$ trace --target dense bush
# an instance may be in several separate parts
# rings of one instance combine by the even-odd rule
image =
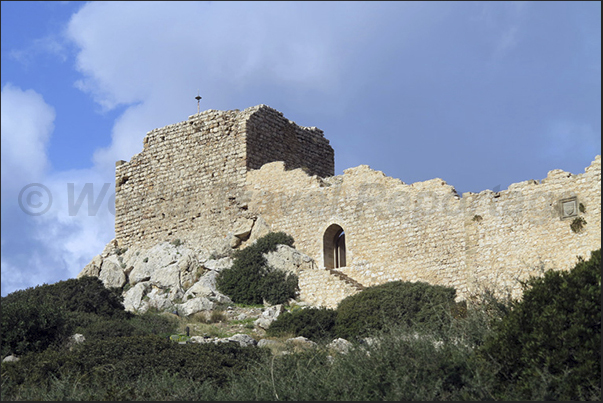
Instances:
[[[235,303],[260,304],[266,301],[272,304],[283,303],[294,297],[298,287],[297,276],[279,271],[268,266],[264,254],[276,250],[276,246],[280,244],[292,246],[294,241],[292,237],[282,232],[270,233],[259,239],[253,244],[235,253],[233,265],[230,269],[223,270],[217,278],[217,289],[229,296]]]
[[[51,346],[57,347],[72,333],[77,326],[86,326],[96,321],[98,317],[109,318],[127,318],[131,316],[124,311],[120,296],[116,290],[107,290],[97,277],[84,277],[79,279],[72,279],[49,285],[47,284],[14,292],[1,298],[2,314],[1,320],[2,358],[10,353],[20,355],[30,352],[39,352]]]
[[[3,358],[10,354],[22,355],[28,352],[40,352],[51,346],[58,346],[69,336],[72,329],[69,325],[65,313],[48,303],[41,302],[37,304],[27,301],[16,301],[12,303],[6,303],[2,300],[1,331],[1,337],[2,341],[1,352]]]
[[[231,344],[177,344],[157,336],[138,336],[134,337],[117,337],[106,340],[87,341],[74,347],[72,351],[58,351],[50,349],[38,354],[30,354],[23,357],[17,362],[2,366],[3,378],[3,395],[5,386],[9,389],[9,393],[13,394],[19,389],[42,385],[48,386],[51,380],[71,375],[77,375],[79,383],[105,387],[116,380],[124,386],[144,375],[159,373],[175,374],[184,379],[190,379],[196,382],[212,381],[215,385],[222,385],[230,376],[238,374],[258,361],[264,359],[269,352],[263,349],[245,348]]]
[[[485,356],[493,358],[501,367],[499,374],[501,383],[515,383],[525,399],[531,399],[532,383],[544,376],[550,378],[548,391],[550,400],[580,400],[595,395],[600,399],[601,387],[601,256],[600,249],[591,253],[591,258],[587,261],[581,260],[570,272],[548,271],[543,277],[530,279],[525,283],[522,299],[513,303],[510,312],[494,326],[494,333],[485,343],[482,351]]]
[[[336,311],[326,308],[310,308],[308,309],[303,309],[293,312],[286,312],[280,315],[270,326],[267,331],[267,336],[282,336],[287,335],[302,336],[317,342],[320,341],[334,339],[334,334],[333,329],[335,325]]]
[[[66,312],[80,312],[91,313],[102,316],[111,317],[126,317],[130,316],[124,311],[123,304],[123,298],[119,289],[109,289],[105,288],[101,280],[96,277],[85,276],[78,279],[71,279],[51,284],[46,284],[23,290],[16,291],[2,298],[2,305],[18,302],[30,302],[34,304],[45,302],[57,307]]]
[[[371,333],[386,328],[388,324],[397,323],[404,323],[410,326],[419,326],[433,330],[441,328],[451,320],[451,310],[455,305],[454,301],[456,293],[454,288],[428,284],[421,282],[409,282],[395,281],[380,285],[369,287],[357,294],[345,298],[338,304],[335,328],[336,336],[348,339],[367,336]]]
[[[157,335],[162,337],[166,337],[176,332],[178,325],[178,320],[171,316],[164,313],[155,313],[148,311],[141,315],[134,315],[129,321],[137,330],[136,334]]]

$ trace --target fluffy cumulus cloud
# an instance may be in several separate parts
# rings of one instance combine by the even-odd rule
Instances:
[[[193,97],[200,91],[202,98],[202,109],[240,109],[262,103],[277,107],[286,113],[286,108],[313,109],[317,111],[341,111],[345,106],[352,89],[342,84],[348,75],[371,63],[369,54],[361,55],[387,34],[382,28],[393,22],[388,9],[409,8],[409,31],[414,6],[395,4],[370,5],[362,2],[316,4],[303,2],[99,2],[85,5],[70,21],[67,33],[78,49],[77,68],[83,77],[78,83],[79,88],[90,93],[99,104],[108,109],[125,106],[126,110],[114,127],[111,145],[95,154],[95,164],[109,166],[119,159],[127,159],[141,149],[141,139],[148,130],[185,119],[197,110]],[[396,38],[386,38],[395,41],[404,36],[399,33]]]
[[[1,176],[3,192],[2,200],[4,205],[5,191],[12,190],[17,186],[28,181],[34,181],[44,175],[49,165],[46,151],[50,137],[54,127],[55,112],[53,108],[45,102],[42,96],[31,89],[23,90],[7,82],[1,90]]]
[[[2,295],[17,289],[33,286],[44,282],[53,283],[58,279],[73,278],[92,257],[99,253],[107,242],[113,237],[114,205],[114,185],[97,169],[51,172],[46,149],[54,130],[55,110],[34,90],[24,90],[7,83],[2,89],[2,137],[2,207],[2,254],[1,271]],[[102,193],[104,185],[106,192]]]

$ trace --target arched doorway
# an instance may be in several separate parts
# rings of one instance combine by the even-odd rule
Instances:
[[[345,267],[346,265],[346,256],[345,233],[342,227],[336,224],[331,224],[324,233],[323,240],[324,264],[326,269]]]

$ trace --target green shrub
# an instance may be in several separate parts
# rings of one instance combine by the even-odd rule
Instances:
[[[157,336],[136,336],[134,337],[116,337],[111,339],[87,341],[74,347],[72,351],[58,351],[50,349],[38,354],[30,354],[22,357],[20,361],[2,366],[4,387],[5,382],[15,388],[19,386],[25,387],[39,385],[48,385],[51,380],[74,374],[79,375],[79,382],[92,384],[98,387],[105,387],[108,382],[114,382],[116,378],[124,387],[144,374],[161,373],[177,374],[181,378],[203,382],[209,380],[219,385],[227,381],[230,376],[239,374],[251,365],[265,358],[267,354],[266,350],[248,347],[246,348],[228,343],[220,344],[177,344]]]
[[[278,270],[272,270],[265,274],[262,280],[262,297],[271,304],[279,304],[284,303],[295,297],[298,289],[298,278],[296,275]]]
[[[452,316],[450,312],[455,305],[454,301],[456,292],[454,288],[428,284],[421,282],[410,282],[394,281],[380,285],[369,287],[357,294],[347,297],[338,304],[336,317],[335,332],[338,337],[349,339],[367,336],[373,332],[383,329],[390,323],[404,323],[410,326],[418,326],[435,330],[439,329],[450,322]]]
[[[124,337],[144,334],[143,332],[138,330],[129,320],[123,319],[100,319],[82,329],[78,329],[78,333],[82,333],[85,337],[87,342],[94,340],[102,340],[109,339],[113,337]]]
[[[141,315],[135,315],[130,319],[130,323],[139,331],[135,334],[157,335],[162,337],[166,337],[174,333],[178,327],[178,320],[174,317],[163,314],[157,314],[149,311]]]
[[[38,352],[52,346],[58,346],[78,327],[83,328],[97,321],[98,317],[107,318],[128,318],[132,316],[123,309],[122,298],[116,289],[106,289],[101,280],[95,277],[84,277],[59,282],[50,285],[46,284],[23,290],[16,291],[1,298],[2,314],[2,357],[11,353],[20,355],[29,352]]]
[[[524,291],[522,299],[513,303],[510,312],[494,325],[494,335],[486,340],[482,350],[484,356],[491,358],[501,366],[499,377],[502,385],[509,382],[517,385],[518,390],[526,399],[530,399],[532,391],[531,383],[545,375],[550,378],[547,393],[550,400],[582,400],[594,394],[600,396],[601,388],[601,249],[592,252],[589,261],[580,260],[571,271],[549,271],[539,278],[532,278],[524,283]]]
[[[65,313],[51,304],[44,302],[37,303],[26,300],[18,300],[7,304],[3,299],[2,304],[1,327],[1,337],[2,343],[1,350],[2,358],[10,354],[22,355],[28,352],[40,352],[51,346],[56,347],[62,343],[70,334],[72,328],[69,324]]]
[[[2,306],[13,303],[17,301],[29,301],[33,303],[41,303],[46,302],[59,308],[65,312],[86,312],[108,317],[129,317],[130,315],[124,311],[121,290],[116,288],[112,289],[105,288],[101,280],[96,277],[85,276],[78,279],[71,279],[51,284],[45,284],[23,290],[16,291],[2,298]]]
[[[222,271],[216,280],[218,290],[231,298],[235,303],[254,304],[261,304],[264,300],[272,304],[278,304],[283,303],[294,297],[297,290],[297,275],[283,273],[268,266],[264,254],[276,250],[277,245],[281,244],[293,246],[293,237],[281,232],[267,234],[248,247],[235,253],[232,267]]]
[[[285,312],[279,316],[270,326],[267,331],[267,336],[281,336],[291,334],[298,336],[303,336],[316,342],[333,339],[334,335],[333,329],[335,325],[336,311],[326,308],[309,308],[295,311],[291,313]]]

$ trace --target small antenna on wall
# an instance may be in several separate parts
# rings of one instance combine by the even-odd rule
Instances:
[[[198,94],[195,98],[197,101],[197,113],[201,112],[200,111],[200,100],[203,98],[199,95],[199,91],[198,90]]]

